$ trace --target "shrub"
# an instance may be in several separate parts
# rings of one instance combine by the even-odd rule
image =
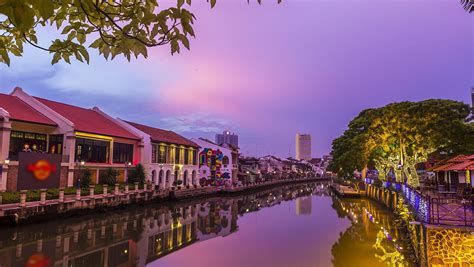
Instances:
[[[101,184],[106,184],[112,186],[116,184],[117,182],[117,178],[119,174],[119,173],[116,169],[110,168],[108,168],[105,172],[101,174],[99,180]]]
[[[19,203],[20,199],[20,193],[18,192],[3,192],[2,194],[1,192],[2,200],[2,204],[8,204],[15,203]]]
[[[146,175],[144,167],[140,164],[137,164],[134,169],[129,170],[128,175],[128,183],[134,184],[133,183],[137,182],[141,185],[143,185],[146,179]]]
[[[81,187],[86,189],[87,188],[88,188],[91,183],[92,179],[92,173],[89,169],[85,169],[82,173],[81,178]]]
[[[173,183],[174,186],[177,186],[182,185],[183,181],[181,180],[175,180]]]

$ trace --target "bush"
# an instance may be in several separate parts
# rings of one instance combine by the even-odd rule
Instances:
[[[134,169],[129,170],[128,175],[128,183],[134,184],[133,183],[137,182],[141,185],[143,185],[146,179],[146,175],[144,167],[140,164],[137,164]]]
[[[102,184],[106,184],[112,186],[116,184],[117,182],[117,178],[119,174],[119,173],[116,169],[110,168],[108,168],[105,173],[102,173],[99,178],[99,182]]]
[[[1,194],[2,200],[2,204],[20,203],[20,193],[18,192],[4,192],[2,193]]]
[[[90,185],[92,180],[92,173],[89,169],[85,169],[82,174],[81,177],[81,186],[83,189],[87,189]]]
[[[178,186],[182,184],[184,182],[181,180],[176,180],[173,182],[173,186]]]

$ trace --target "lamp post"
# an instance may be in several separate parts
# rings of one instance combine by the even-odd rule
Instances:
[[[125,183],[128,183],[128,169],[130,165],[131,167],[131,162],[126,162],[125,165],[126,171],[124,177],[125,175]]]
[[[79,163],[79,161],[76,161],[76,166],[78,166],[79,172],[78,178],[77,181],[77,189],[80,189],[81,187],[81,168],[85,163],[82,159]]]

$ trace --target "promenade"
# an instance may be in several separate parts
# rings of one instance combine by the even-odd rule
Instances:
[[[245,185],[233,187],[215,187],[211,186],[191,188],[156,190],[154,186],[150,185],[145,185],[142,189],[135,183],[132,188],[127,184],[122,190],[118,184],[113,188],[103,185],[103,193],[99,194],[96,193],[92,184],[88,195],[82,195],[80,188],[75,195],[64,195],[64,190],[60,189],[59,197],[56,199],[46,199],[46,190],[41,191],[39,201],[26,201],[26,191],[22,191],[19,203],[4,204],[0,205],[0,224],[14,225],[42,220],[56,219],[62,216],[70,216],[83,214],[117,208],[122,208],[131,205],[142,205],[148,203],[178,201],[183,199],[196,198],[220,194],[240,194],[280,185],[321,180],[326,180],[326,178],[307,177],[307,178],[284,179],[257,183],[252,183]]]

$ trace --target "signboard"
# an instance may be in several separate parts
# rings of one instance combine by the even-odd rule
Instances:
[[[60,184],[61,155],[56,154],[52,154],[28,152],[19,152],[19,166],[18,173],[17,190],[32,189],[37,189],[58,188]]]

